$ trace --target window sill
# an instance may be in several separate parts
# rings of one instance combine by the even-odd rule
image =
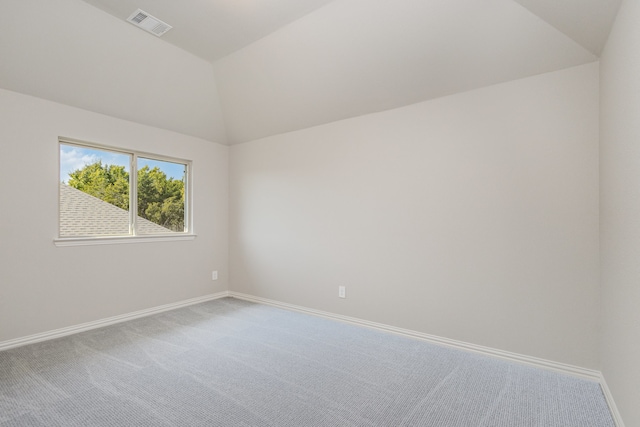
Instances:
[[[97,237],[62,238],[58,238],[53,241],[54,245],[59,247],[74,246],[104,245],[117,244],[145,243],[194,240],[196,236],[195,234],[182,234],[178,235],[165,236],[163,235],[149,236],[119,236]]]

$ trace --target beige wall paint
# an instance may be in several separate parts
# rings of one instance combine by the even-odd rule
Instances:
[[[640,426],[640,211],[640,2],[627,0],[623,2],[616,22],[601,58],[601,141],[600,145],[601,197],[600,225],[602,302],[603,331],[601,348],[603,363],[603,372],[626,426]]]
[[[2,199],[0,211],[0,342],[11,339],[132,312],[228,289],[228,208],[228,147],[193,137],[138,124],[0,89],[0,181],[2,185]],[[58,200],[58,136],[62,136],[193,160],[195,241],[191,241],[75,247],[55,247],[52,240],[57,236]],[[211,270],[218,270],[220,274],[218,282],[211,281]]]
[[[473,343],[590,368],[599,368],[597,350],[599,297],[598,284],[598,65],[594,63],[366,116],[355,118],[230,147],[230,266],[231,290]],[[347,299],[336,297],[339,284],[347,286]]]

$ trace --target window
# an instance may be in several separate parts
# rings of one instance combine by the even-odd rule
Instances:
[[[72,240],[91,240],[111,238],[154,237],[174,237],[191,235],[191,226],[189,218],[189,181],[190,161],[96,145],[65,139],[59,139],[59,241]]]

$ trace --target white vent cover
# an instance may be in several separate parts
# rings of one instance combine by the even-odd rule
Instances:
[[[157,36],[161,36],[173,27],[145,12],[139,9],[132,13],[127,20],[127,21]]]

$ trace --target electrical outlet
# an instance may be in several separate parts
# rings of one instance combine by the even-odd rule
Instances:
[[[218,280],[218,271],[213,271],[212,274],[212,280]]]
[[[337,295],[341,298],[346,298],[346,287],[344,286],[339,286],[339,295]]]

